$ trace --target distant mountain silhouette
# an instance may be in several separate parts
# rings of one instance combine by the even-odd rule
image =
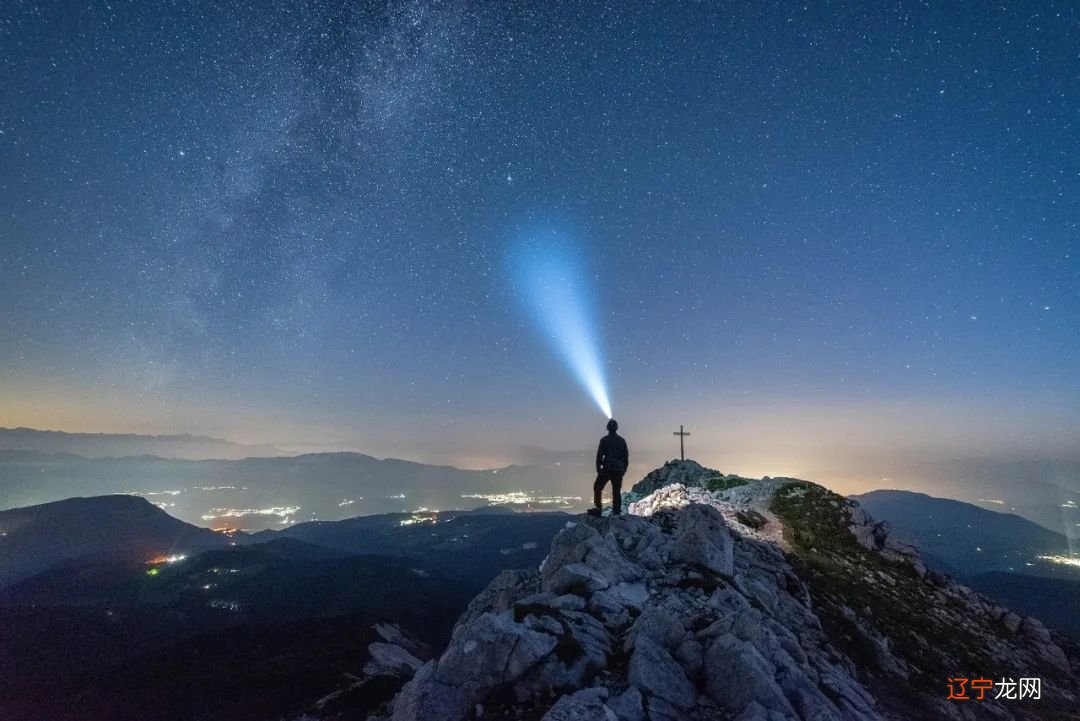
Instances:
[[[186,434],[156,435],[96,433],[75,433],[19,427],[15,428],[0,428],[0,450],[38,451],[46,453],[65,453],[91,458],[121,457],[150,455],[165,458],[175,458],[192,460],[207,459],[239,459],[258,456],[279,456],[282,451],[270,445],[248,445],[211,437]]]
[[[286,518],[272,513],[205,519],[216,508],[243,509],[299,507],[289,521],[318,519],[335,520],[357,516],[428,508],[439,509],[467,509],[487,504],[483,494],[542,489],[572,489],[580,497],[590,468],[513,466],[501,469],[466,470],[348,452],[308,454],[291,457],[248,458],[241,460],[202,460],[164,459],[151,456],[116,458],[87,458],[30,451],[0,451],[0,508],[27,506],[73,497],[121,493],[146,494],[151,500],[166,504],[171,515],[197,525],[241,527],[249,529],[280,528]],[[553,507],[536,506],[534,511]]]
[[[76,498],[0,512],[0,586],[5,586],[69,560],[105,558],[144,562],[157,556],[188,553],[229,544],[229,539],[224,535],[180,521],[144,499],[124,494],[86,498]]]
[[[851,497],[876,519],[887,521],[897,533],[917,541],[929,567],[961,577],[969,577],[993,571],[1018,572],[1052,572],[1051,568],[1037,559],[1039,555],[1068,553],[1068,543],[1065,537],[1014,514],[993,512],[964,502],[907,491],[879,490]]]

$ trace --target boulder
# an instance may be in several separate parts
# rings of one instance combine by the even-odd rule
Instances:
[[[647,606],[628,632],[626,640],[626,647],[628,651],[647,638],[667,649],[674,649],[688,636],[687,631],[678,617],[678,609],[658,604]]]
[[[515,570],[507,570],[502,572],[494,579],[471,602],[455,626],[455,633],[485,613],[503,611],[509,609],[519,600],[540,591],[540,577],[534,572]]]
[[[603,703],[608,698],[608,692],[606,688],[591,688],[563,696],[556,703],[543,717],[542,721],[620,721],[615,713]]]
[[[766,709],[796,716],[795,711],[775,679],[775,669],[753,645],[730,634],[724,634],[712,640],[705,653],[705,669],[706,685],[710,696],[719,705],[731,713],[740,713],[752,703],[756,702]]]
[[[628,680],[630,684],[640,690],[648,700],[649,709],[653,707],[652,698],[658,698],[680,709],[687,710],[693,708],[696,702],[697,694],[695,688],[679,665],[666,650],[649,635],[639,637],[633,648],[628,671]]]
[[[1025,617],[1019,627],[1019,632],[1024,636],[1038,642],[1045,644],[1052,643],[1052,638],[1050,633],[1042,623],[1037,619],[1033,617]]]
[[[430,662],[422,668],[400,694],[394,705],[393,721],[408,721],[425,718],[438,718],[450,721],[463,718],[470,708],[483,701],[493,689],[518,678],[552,652],[558,643],[555,637],[514,622],[511,612],[485,613],[455,634],[448,648],[437,662]]]
[[[614,601],[627,608],[636,610],[640,610],[645,604],[649,598],[649,592],[645,582],[624,582],[613,585],[606,591]]]
[[[382,623],[374,625],[374,630],[387,643],[401,647],[417,658],[427,660],[431,655],[431,649],[404,631],[397,624]]]
[[[849,528],[854,536],[857,543],[868,550],[876,550],[877,546],[872,527],[865,525],[854,525]]]
[[[607,626],[613,628],[621,628],[630,622],[630,616],[626,607],[622,604],[608,591],[598,591],[591,596],[588,603],[588,609],[591,614],[602,621]]]
[[[371,658],[365,665],[363,670],[365,674],[372,676],[384,674],[411,677],[424,663],[400,646],[382,642],[373,642],[367,647]]]
[[[709,506],[695,504],[686,507],[679,515],[672,543],[668,550],[668,561],[672,564],[684,564],[693,567],[700,567],[724,576],[732,576],[734,572],[733,547],[734,542],[723,516],[715,509]]]
[[[607,705],[615,714],[619,721],[646,721],[642,695],[636,687],[631,687],[623,693],[609,701]]]
[[[557,594],[572,594],[584,597],[588,597],[597,591],[608,588],[611,583],[601,572],[583,563],[577,562],[559,566],[544,578],[542,589]]]

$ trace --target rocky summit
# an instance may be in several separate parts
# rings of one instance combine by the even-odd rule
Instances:
[[[414,657],[404,661],[419,669],[381,714],[384,721],[531,719],[546,721],[690,721],[727,718],[735,721],[925,719],[1080,719],[1077,650],[1032,618],[1023,618],[945,577],[927,570],[914,546],[896,538],[854,503],[811,483],[790,479],[750,479],[722,474],[689,461],[674,461],[652,473],[636,487],[626,516],[604,518],[576,517],[553,539],[548,556],[538,569],[503,572],[468,606],[443,654],[421,665]],[[1038,679],[1040,698],[995,698],[996,689],[979,700],[970,679]],[[950,681],[969,679],[965,700],[950,699]],[[393,653],[387,662],[402,667]]]

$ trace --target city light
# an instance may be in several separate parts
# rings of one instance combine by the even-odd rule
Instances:
[[[543,496],[524,491],[512,491],[497,493],[481,493],[461,494],[463,499],[483,500],[490,504],[497,505],[515,505],[526,504],[549,505],[571,505],[575,503],[580,503],[583,499],[579,496]]]
[[[399,524],[401,526],[409,526],[428,523],[433,524],[438,522],[437,516],[435,515],[424,516],[420,515],[412,515],[410,518],[401,520]]]
[[[239,602],[220,599],[211,600],[208,605],[213,608],[237,612],[242,608]]]
[[[1058,565],[1062,565],[1080,568],[1080,557],[1057,555],[1039,555],[1038,558],[1045,561]]]
[[[203,521],[210,521],[222,518],[234,518],[248,516],[276,516],[286,521],[300,510],[301,506],[292,505],[288,506],[278,506],[261,509],[251,509],[211,508],[208,513],[201,516]]]

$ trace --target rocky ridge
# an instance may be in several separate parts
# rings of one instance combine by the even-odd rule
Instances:
[[[945,577],[926,571],[915,547],[895,538],[854,504],[816,485],[792,479],[753,480],[721,474],[691,462],[673,462],[646,477],[623,518],[577,518],[553,539],[549,555],[538,570],[503,572],[468,606],[442,656],[421,665],[382,717],[391,721],[489,719],[668,721],[732,719],[736,721],[918,719],[1078,718],[1076,662],[1036,619],[1023,619]],[[946,696],[948,677],[1041,676],[1042,702],[948,702]]]
[[[367,645],[368,659],[360,673],[346,675],[340,688],[326,695],[313,703],[308,711],[297,717],[294,721],[316,721],[329,718],[354,718],[353,709],[372,707],[393,696],[433,655],[432,649],[396,624],[379,622],[372,627],[378,638]]]

